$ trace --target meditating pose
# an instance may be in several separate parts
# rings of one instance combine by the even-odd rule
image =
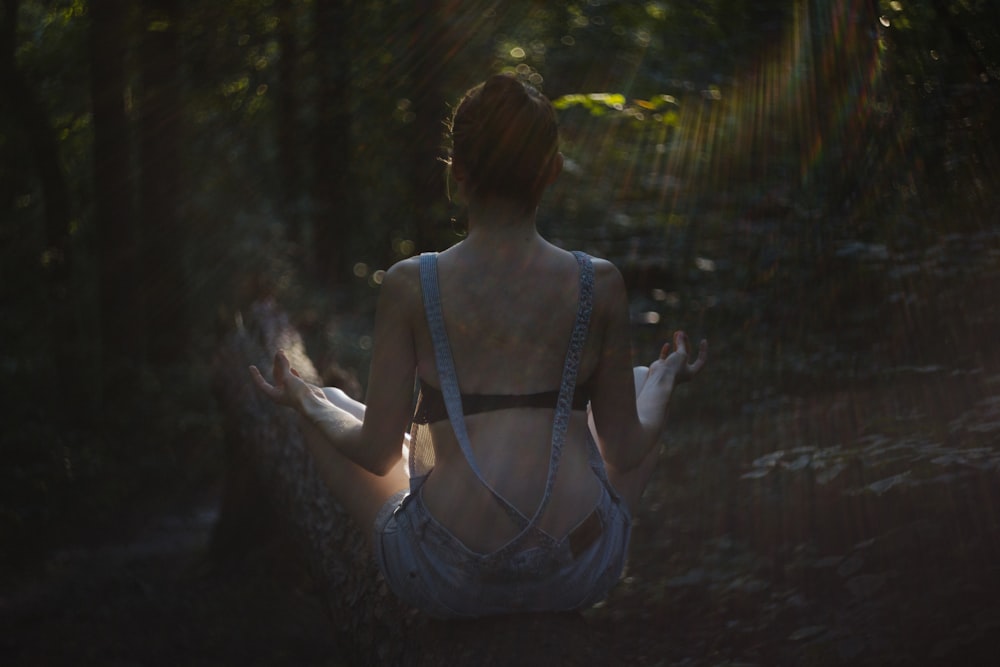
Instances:
[[[280,351],[274,359],[273,385],[251,366],[255,384],[274,401],[299,411],[306,443],[330,492],[370,536],[373,555],[391,590],[406,603],[436,617],[466,617],[519,612],[581,609],[605,598],[621,575],[629,542],[630,518],[654,467],[673,387],[699,373],[707,358],[707,344],[702,341],[695,361],[688,363],[688,338],[680,331],[649,367],[632,368],[626,291],[620,272],[609,262],[561,249],[539,236],[534,219],[541,195],[562,169],[555,110],[544,96],[510,76],[496,75],[467,92],[451,118],[451,173],[468,211],[468,236],[446,251],[402,260],[386,272],[377,307],[367,401],[363,405],[337,390],[304,383]]]

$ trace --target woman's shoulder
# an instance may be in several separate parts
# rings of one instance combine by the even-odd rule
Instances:
[[[611,279],[615,277],[620,278],[621,274],[617,267],[609,260],[602,258],[588,255],[593,265],[596,278]]]
[[[623,302],[627,301],[627,293],[623,277],[616,265],[610,261],[602,258],[591,257],[594,273],[594,314],[600,319],[609,318],[617,315]]]
[[[621,273],[615,264],[606,259],[590,256],[590,258],[594,271],[595,284],[599,290],[611,292],[624,292],[624,281]]]
[[[386,273],[385,280],[393,279],[397,281],[405,279],[419,278],[419,265],[421,255],[415,255],[410,257],[400,260],[391,265]]]
[[[385,272],[381,284],[381,293],[392,299],[407,298],[420,293],[420,276],[419,272],[420,256],[416,255],[399,261],[394,264]]]

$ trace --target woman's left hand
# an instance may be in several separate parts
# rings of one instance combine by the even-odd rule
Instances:
[[[663,393],[667,399],[672,388],[678,384],[693,379],[701,370],[707,361],[708,355],[708,344],[705,339],[700,342],[698,355],[693,363],[688,363],[688,352],[689,344],[687,336],[682,330],[674,333],[674,347],[672,352],[670,342],[663,345],[659,358],[650,365],[641,389]]]
[[[664,371],[673,376],[675,384],[691,380],[699,373],[707,361],[708,355],[708,345],[707,340],[702,340],[699,345],[698,355],[694,363],[688,363],[688,353],[689,343],[687,335],[682,330],[674,333],[674,349],[671,353],[669,342],[662,347],[660,358],[650,367],[660,364],[664,366]]]

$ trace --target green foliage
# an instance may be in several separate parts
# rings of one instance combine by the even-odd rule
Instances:
[[[635,100],[628,103],[624,95],[605,93],[564,95],[552,101],[554,106],[559,112],[582,106],[591,116],[598,117],[616,113],[640,123],[644,122],[648,114],[650,121],[672,127],[677,127],[679,117],[676,110],[678,103],[677,99],[671,95],[658,95],[648,100]]]
[[[923,0],[916,2],[880,2],[880,39],[884,49],[889,103],[893,105],[892,121],[899,133],[905,134],[922,159],[912,170],[949,203],[962,200],[979,208],[984,202],[982,168],[995,169],[999,159],[996,148],[999,138],[994,120],[997,107],[997,83],[1000,79],[1000,14],[995,3]]]

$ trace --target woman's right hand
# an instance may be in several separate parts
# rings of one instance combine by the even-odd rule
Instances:
[[[301,408],[307,398],[327,400],[325,396],[320,389],[304,381],[296,370],[290,366],[290,363],[282,350],[278,350],[274,357],[272,373],[274,384],[269,383],[262,375],[257,367],[252,365],[249,368],[252,379],[260,391],[277,404],[292,407],[297,409]]]

